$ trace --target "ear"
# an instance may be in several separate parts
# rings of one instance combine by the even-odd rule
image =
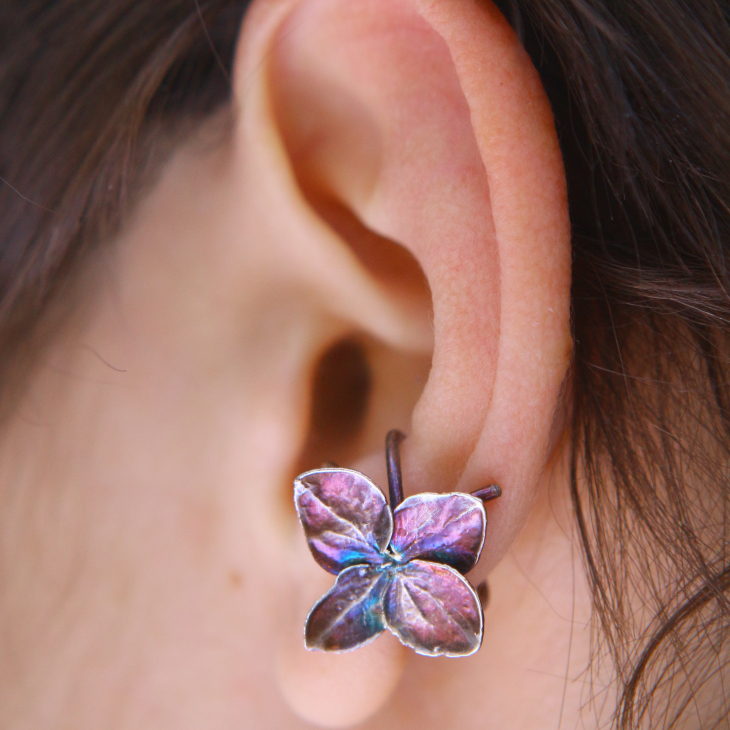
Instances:
[[[308,389],[313,365],[335,338],[350,335],[402,356],[403,367],[374,369],[372,393],[409,393],[425,353],[431,353],[430,374],[413,407],[405,395],[380,403],[377,416],[366,417],[358,457],[395,425],[408,431],[403,456],[405,491],[471,491],[494,481],[502,485],[503,497],[489,506],[489,528],[480,571],[485,574],[503,555],[524,523],[544,476],[560,421],[561,394],[570,359],[570,234],[563,167],[551,112],[535,69],[501,14],[489,2],[414,0],[293,0],[253,5],[242,34],[234,80],[239,110],[235,125],[236,190],[243,217],[257,219],[257,241],[293,307],[307,316],[306,336],[311,340],[301,382]],[[403,657],[400,647],[384,639],[347,657],[305,654],[301,644],[303,611],[294,618],[296,629],[283,643],[281,689],[297,713],[320,724],[345,725],[362,719],[383,704],[398,679]],[[285,559],[297,567],[290,579],[312,602],[323,587],[315,563],[294,554]],[[292,425],[299,447],[288,452],[292,466],[307,462],[307,420]]]

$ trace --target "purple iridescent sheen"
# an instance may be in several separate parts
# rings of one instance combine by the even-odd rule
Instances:
[[[305,627],[306,648],[328,651],[348,651],[369,642],[387,628],[405,644],[423,655],[466,656],[476,651],[481,644],[483,615],[476,593],[460,573],[465,573],[476,564],[485,538],[486,514],[481,500],[466,494],[421,494],[408,498],[396,509],[394,518],[381,490],[365,476],[353,470],[334,468],[306,472],[295,479],[295,504],[313,556],[324,569],[339,575],[334,587],[312,608]]]
[[[403,644],[414,649],[417,653],[427,655],[466,656],[477,651],[481,644],[482,637],[483,615],[477,595],[465,579],[454,569],[446,565],[420,560],[414,560],[395,570],[384,600],[384,612],[387,625]]]
[[[295,505],[312,553],[316,561],[328,572],[335,574],[352,565],[365,563],[378,564],[383,561],[382,551],[387,547],[392,533],[392,516],[383,494],[375,484],[359,472],[346,469],[320,469],[301,474],[295,481]]]
[[[447,564],[464,574],[473,568],[478,559],[485,539],[486,523],[486,514],[482,501],[468,494],[460,493],[435,494],[422,493],[408,498],[394,511],[394,529],[391,546],[403,562],[417,558]]]
[[[378,636],[385,628],[383,613],[383,597],[390,581],[390,575],[371,566],[357,565],[346,569],[339,575],[334,586],[312,609],[305,627],[305,646],[309,649],[343,652],[359,647]]]

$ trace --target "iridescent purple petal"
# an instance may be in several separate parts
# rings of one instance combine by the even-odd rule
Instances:
[[[391,572],[382,572],[370,566],[357,565],[346,569],[338,577],[334,586],[313,608],[307,620],[305,630],[305,646],[309,649],[340,652],[352,650],[370,641],[380,634],[385,628],[383,613],[383,596],[389,584]]]
[[[392,516],[383,494],[377,486],[361,473],[347,469],[334,468],[313,470],[300,475],[295,479],[295,505],[313,556],[324,569],[335,575],[350,565],[368,563],[379,564],[383,560],[381,553],[387,546],[392,533]]]
[[[422,493],[408,498],[395,510],[392,546],[404,562],[418,558],[447,564],[464,574],[473,568],[478,559],[484,542],[486,529],[486,514],[482,501],[468,494],[460,493],[432,494]]]
[[[467,581],[455,570],[445,565],[418,560],[414,560],[395,570],[384,599],[384,610],[386,624],[402,643],[414,649],[417,653],[430,656],[466,656],[478,651],[482,640],[483,616],[477,595]]]

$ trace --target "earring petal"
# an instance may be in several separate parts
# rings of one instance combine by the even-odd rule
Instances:
[[[341,573],[332,589],[313,607],[308,617],[305,628],[305,648],[324,651],[345,652],[359,647],[369,642],[379,635],[385,628],[383,612],[383,597],[390,580],[390,572],[382,572],[368,566],[351,566]]]
[[[486,530],[486,512],[480,499],[464,493],[448,493],[444,494],[420,493],[405,500],[394,512],[394,527],[392,546],[404,562],[417,558],[447,564],[464,574],[473,568],[479,557],[484,542]]]
[[[481,645],[483,629],[483,614],[476,592],[459,573],[449,566],[418,560],[414,560],[395,571],[384,598],[384,613],[387,626],[403,644],[410,647],[420,654],[430,656],[467,656],[477,651]]]
[[[352,565],[365,563],[382,564],[382,554],[390,540],[393,528],[392,515],[381,490],[363,474],[350,469],[334,468],[313,470],[300,475],[294,481],[295,505],[311,551],[315,559],[328,572],[335,574]]]

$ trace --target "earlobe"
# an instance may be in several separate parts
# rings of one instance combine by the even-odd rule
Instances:
[[[293,0],[254,6],[241,41],[235,79],[240,113],[236,125],[236,163],[240,168],[238,197],[251,209],[276,218],[265,230],[291,230],[291,256],[279,259],[279,274],[316,299],[316,317],[404,352],[417,353],[433,345],[431,372],[412,414],[403,463],[406,491],[472,491],[496,480],[505,491],[500,503],[490,507],[486,545],[475,582],[500,559],[525,521],[544,474],[552,428],[570,358],[570,232],[562,162],[550,109],[536,72],[504,18],[491,4],[473,1],[435,2],[428,0]],[[357,654],[339,657],[304,654],[300,623],[288,632],[282,656],[282,690],[295,712],[319,724],[345,726],[376,712],[397,684],[403,657],[400,646],[376,643]],[[306,562],[293,578],[314,598],[323,591],[312,584],[317,567]],[[408,424],[378,423],[377,444],[388,428]],[[310,559],[302,538],[295,561]]]

